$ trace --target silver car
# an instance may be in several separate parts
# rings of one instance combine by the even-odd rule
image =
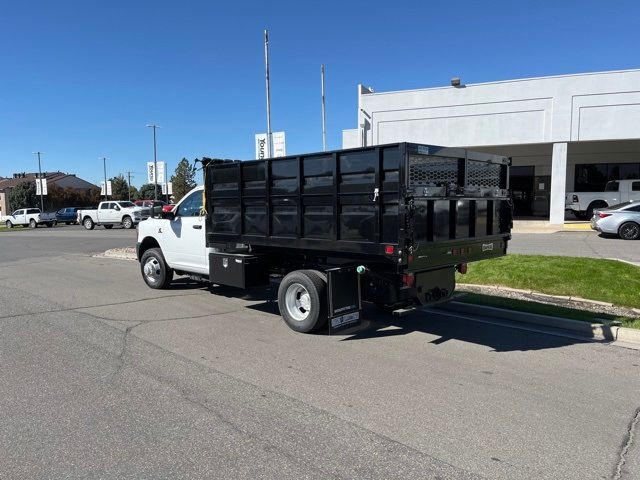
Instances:
[[[602,233],[616,235],[625,240],[634,240],[640,238],[640,201],[627,202],[596,210],[591,220],[591,228]]]

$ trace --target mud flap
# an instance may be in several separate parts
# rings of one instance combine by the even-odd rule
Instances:
[[[357,274],[355,266],[348,266],[344,267],[330,269],[325,272],[327,276],[328,316],[328,322],[329,334],[333,334],[345,329],[361,325],[361,300],[360,275]]]

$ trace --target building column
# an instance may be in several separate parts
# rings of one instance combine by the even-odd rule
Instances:
[[[550,221],[551,224],[564,224],[565,212],[566,179],[567,175],[567,142],[562,143],[554,143],[553,147],[551,173]]]

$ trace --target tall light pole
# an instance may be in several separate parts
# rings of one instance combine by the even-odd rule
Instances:
[[[270,82],[269,59],[269,47],[268,30],[264,29],[264,44],[265,66],[266,94],[267,120],[267,158],[272,158],[272,135],[271,128],[270,105]]]
[[[322,110],[322,131],[323,151],[326,151],[326,127],[325,104],[325,67],[323,63],[321,66],[321,88]]]
[[[38,159],[38,164],[39,170],[38,180],[37,180],[40,184],[40,194],[41,212],[45,213],[44,212],[43,191],[42,177],[41,164],[41,155],[45,153],[43,152],[38,151],[36,152],[31,152],[35,155],[37,155]]]
[[[154,158],[154,200],[157,200],[157,157],[156,134],[156,130],[161,127],[154,124],[147,124],[146,126],[153,129],[153,136]],[[166,176],[166,171],[165,174]]]
[[[107,157],[102,156],[104,157],[100,157],[103,161],[104,181],[104,197],[105,201],[108,200],[108,189],[107,184],[106,165],[106,161]]]

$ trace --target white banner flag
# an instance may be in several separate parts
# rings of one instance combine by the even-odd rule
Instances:
[[[155,177],[154,162],[147,162],[147,167],[148,183],[152,184],[155,183]]]
[[[167,191],[168,191],[168,195],[172,195],[173,193],[172,186],[172,182],[167,182],[169,183],[163,183],[162,186],[162,193],[163,195],[167,195]]]
[[[274,158],[286,156],[286,151],[285,132],[272,132],[272,149]],[[267,133],[255,134],[255,151],[256,159],[260,159],[269,158],[269,155],[267,147]]]
[[[113,195],[112,194],[112,183],[111,181],[107,181],[107,191],[106,195],[109,196]],[[102,181],[101,183],[100,181],[101,191],[101,195],[105,195],[105,190],[104,181]]]
[[[47,186],[47,182],[46,178],[40,178],[42,179],[37,179],[35,180],[36,184],[36,195],[40,195],[42,191],[42,196],[46,196],[48,193]]]
[[[165,184],[166,180],[165,179],[166,166],[166,162],[162,162],[158,161],[157,164],[157,183],[161,184]]]

